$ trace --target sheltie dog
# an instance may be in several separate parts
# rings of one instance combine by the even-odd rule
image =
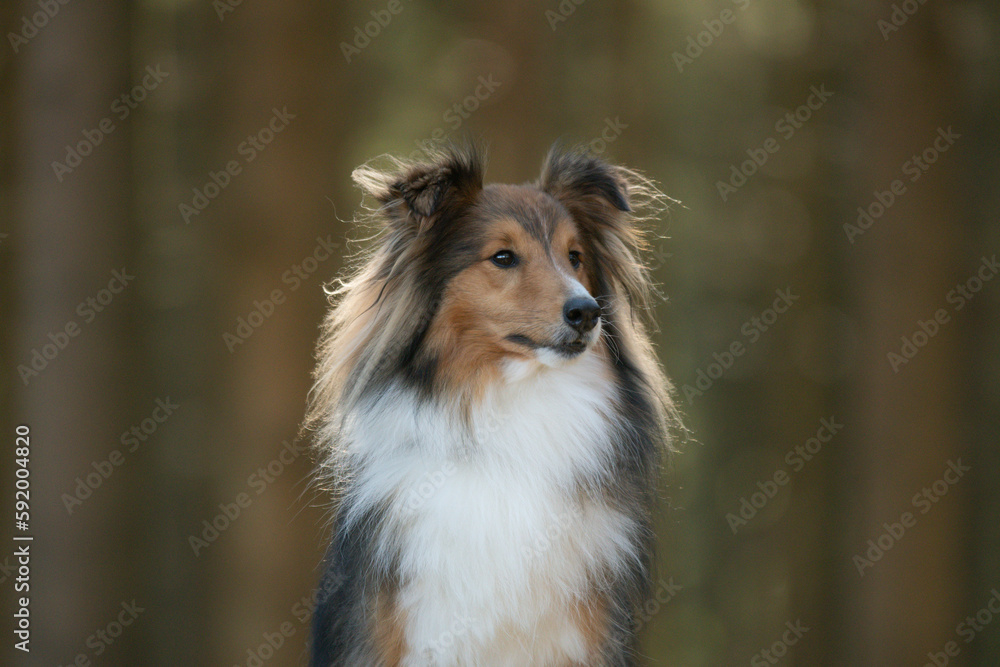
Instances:
[[[313,622],[312,665],[319,667],[460,665],[617,666],[637,664],[636,613],[648,594],[653,545],[652,518],[661,455],[668,449],[674,411],[668,388],[643,324],[651,288],[645,264],[643,223],[663,210],[666,198],[642,175],[577,150],[551,150],[537,182],[520,185],[483,184],[484,158],[479,148],[450,148],[421,163],[389,159],[380,169],[371,163],[354,171],[354,182],[380,205],[370,213],[379,228],[373,248],[331,294],[334,305],[324,325],[308,420],[321,452],[320,477],[334,498],[332,536]]]

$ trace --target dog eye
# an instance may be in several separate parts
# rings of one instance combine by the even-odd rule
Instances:
[[[509,268],[513,266],[517,263],[517,256],[512,251],[506,250],[501,250],[494,254],[490,259],[495,265],[504,268]]]
[[[574,269],[579,268],[581,261],[581,253],[577,251],[569,251],[569,260],[571,264]]]

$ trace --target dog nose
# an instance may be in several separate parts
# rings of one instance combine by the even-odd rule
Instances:
[[[599,317],[600,309],[599,304],[589,295],[570,298],[564,305],[563,313],[565,322],[577,331],[582,334],[587,332],[594,328]]]

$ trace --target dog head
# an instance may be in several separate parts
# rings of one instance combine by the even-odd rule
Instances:
[[[641,176],[582,152],[552,149],[544,162],[538,182],[520,185],[483,184],[484,160],[481,151],[451,149],[420,165],[392,160],[386,169],[366,165],[354,171],[354,180],[380,204],[378,211],[386,232],[368,277],[382,317],[372,314],[372,336],[393,335],[408,343],[395,347],[382,345],[379,357],[396,350],[400,357],[388,364],[410,365],[417,376],[455,383],[477,377],[484,381],[501,369],[505,360],[530,361],[547,367],[566,364],[600,346],[618,305],[643,306],[648,282],[639,255],[641,235],[630,199],[658,192]]]

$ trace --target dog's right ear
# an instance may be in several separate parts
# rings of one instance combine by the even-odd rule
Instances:
[[[413,225],[418,234],[424,232],[445,215],[471,203],[482,188],[485,160],[482,151],[473,147],[459,149],[452,148],[433,154],[427,162],[408,162],[392,158],[387,168],[380,168],[369,163],[355,169],[351,176],[359,187],[382,204],[382,210],[392,225]]]

